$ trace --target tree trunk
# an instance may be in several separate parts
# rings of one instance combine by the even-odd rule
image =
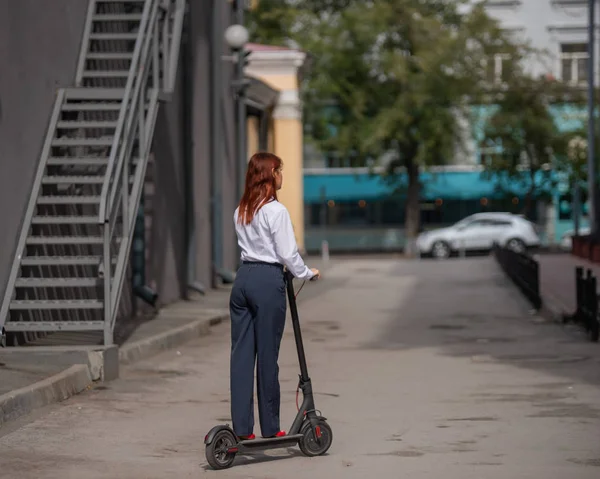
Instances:
[[[530,173],[531,186],[527,192],[522,210],[521,209],[521,214],[528,218],[533,206],[533,200],[535,189],[535,183],[534,185],[535,177],[535,170],[531,170]]]
[[[416,247],[415,240],[419,233],[420,225],[420,195],[419,166],[412,159],[406,162],[406,167],[408,179],[408,184],[405,211],[405,233],[406,241],[405,252],[407,256],[412,257],[416,254]]]
[[[526,195],[524,204],[522,209],[521,210],[521,214],[528,218],[533,204],[533,192],[530,188]]]

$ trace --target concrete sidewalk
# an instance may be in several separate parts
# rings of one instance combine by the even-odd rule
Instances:
[[[327,456],[308,460],[293,448],[237,457],[232,469],[216,472],[207,469],[202,439],[214,424],[229,422],[229,326],[226,321],[212,329],[210,335],[123,368],[122,378],[51,407],[45,415],[16,423],[0,434],[0,478],[34,479],[146,479],[211,477],[272,479],[398,477],[433,479],[596,479],[600,464],[598,433],[600,426],[600,348],[567,335],[560,327],[529,314],[529,306],[490,257],[442,262],[347,259],[335,265],[321,283],[307,285],[301,293],[300,318],[317,405],[334,429],[334,443]],[[296,411],[295,396],[299,369],[289,322],[281,349],[282,427],[287,428]],[[254,432],[260,434],[258,415]]]
[[[107,372],[103,369],[112,367],[108,380],[118,374],[118,367],[133,363],[181,345],[191,340],[208,334],[210,328],[229,318],[228,307],[230,286],[224,286],[216,290],[210,290],[206,295],[194,294],[189,301],[179,301],[163,307],[156,316],[143,318],[133,318],[126,323],[116,326],[115,339],[121,345],[108,353],[100,346],[88,346],[101,343],[101,334],[95,333],[76,333],[55,333],[37,342],[34,346],[0,349],[0,425],[53,403],[63,401],[90,388],[97,382],[104,380]],[[327,268],[320,258],[309,257],[305,259],[311,267]],[[304,292],[301,299],[306,299]],[[113,357],[106,358],[111,353]]]
[[[95,382],[117,378],[120,365],[133,363],[182,344],[190,340],[207,334],[209,328],[227,319],[228,288],[209,292],[206,296],[197,295],[192,300],[177,302],[165,307],[154,317],[139,321],[135,328],[128,328],[126,340],[119,347],[105,348],[101,346],[85,345],[81,337],[68,333],[56,333],[31,346],[0,349],[0,425],[53,403],[62,401],[91,387]],[[97,338],[90,335],[88,344],[94,344]]]

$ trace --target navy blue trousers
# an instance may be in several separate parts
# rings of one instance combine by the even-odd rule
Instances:
[[[257,390],[261,434],[265,437],[272,436],[280,431],[280,393],[278,360],[280,345],[285,325],[286,311],[286,298],[284,273],[282,267],[275,265],[254,263],[242,265],[237,273],[230,299],[231,333],[231,353],[230,374],[231,408],[233,428],[237,435],[246,436],[253,433],[254,421],[254,371],[256,362]]]

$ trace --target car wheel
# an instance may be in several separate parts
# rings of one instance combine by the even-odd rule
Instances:
[[[451,253],[450,247],[447,242],[441,241],[436,241],[432,246],[432,256],[437,259],[445,259],[449,257]]]
[[[507,249],[519,253],[523,253],[526,251],[526,247],[525,243],[521,240],[517,238],[511,238],[506,244]]]

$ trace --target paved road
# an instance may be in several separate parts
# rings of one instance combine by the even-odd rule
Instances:
[[[445,262],[408,262],[379,259],[347,260],[334,264],[321,284],[308,284],[301,294],[314,296],[300,305],[310,369],[317,394],[317,405],[334,426],[334,444],[327,456],[308,460],[291,448],[238,459],[232,469],[216,472],[207,469],[201,440],[212,425],[228,420],[228,325],[222,325],[210,336],[123,370],[122,379],[79,396],[0,433],[0,478],[92,479],[207,478],[368,478],[379,472],[387,477],[479,479],[593,479],[600,475],[600,347],[528,314],[528,308],[489,257]],[[283,417],[292,421],[298,369],[291,330],[287,328],[281,361]]]

